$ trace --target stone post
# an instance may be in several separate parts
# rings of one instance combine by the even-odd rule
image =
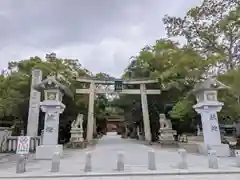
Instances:
[[[52,158],[51,172],[59,172],[60,168],[60,156],[59,152],[55,152]]]
[[[124,171],[124,153],[122,152],[118,152],[117,157],[117,171]]]
[[[178,168],[181,169],[188,169],[187,158],[187,154],[185,149],[179,149],[178,151],[180,159],[180,161],[178,165]]]
[[[223,103],[218,101],[217,98],[217,93],[218,89],[222,89],[227,87],[218,81],[213,79],[208,79],[203,82],[199,84],[195,87],[194,92],[196,95],[197,103],[193,107],[197,113],[201,114],[201,118],[204,140],[204,147],[201,147],[203,146],[199,144],[199,151],[205,154],[206,154],[209,149],[209,148],[215,150],[216,150],[217,156],[230,156],[230,152],[229,145],[221,143],[221,139],[218,120],[217,112],[220,112],[224,104]]]
[[[32,78],[30,95],[29,106],[28,116],[27,131],[27,136],[37,136],[38,134],[38,123],[40,107],[40,101],[41,93],[34,89],[34,85],[39,84],[42,80],[42,71],[39,69],[34,69],[32,72]]]
[[[215,150],[209,150],[208,153],[208,162],[209,168],[214,169],[218,169],[218,162],[217,155]]]
[[[20,155],[17,161],[16,168],[16,173],[24,173],[26,169],[26,159],[24,155]]]
[[[156,170],[156,167],[155,154],[154,150],[149,150],[148,153],[148,169],[151,170]]]
[[[92,153],[91,152],[87,152],[86,155],[85,163],[84,172],[91,172],[92,170]]]
[[[236,162],[236,166],[239,167],[240,167],[240,150],[235,150]]]

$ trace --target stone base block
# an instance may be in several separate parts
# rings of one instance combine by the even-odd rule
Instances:
[[[163,133],[163,135],[162,133],[160,137],[159,135],[159,142],[162,144],[176,144],[176,142],[174,138],[174,135],[171,133]]]
[[[188,152],[186,153],[199,153],[198,146],[198,144],[194,143],[180,143],[182,142],[178,143],[180,149],[184,149]]]
[[[215,150],[218,157],[227,157],[231,156],[231,154],[230,149],[228,144],[226,144],[212,145],[207,147],[205,144],[200,143],[199,145],[198,143],[198,150],[201,154],[208,155],[208,150]]]
[[[61,145],[40,145],[42,146],[38,146],[36,149],[36,159],[43,160],[48,160],[52,159],[52,158],[54,154],[54,153],[58,152],[60,154],[60,158],[62,156],[63,152],[63,146]]]
[[[73,148],[78,148],[82,149],[87,148],[87,141],[84,141],[80,142],[70,142],[70,147]]]
[[[87,141],[87,144],[92,145],[96,145],[98,141],[97,139],[92,139],[91,141]]]
[[[228,144],[221,144],[219,145],[213,145],[212,144],[211,149],[216,150],[217,156],[220,157],[229,157],[230,155],[230,149]]]
[[[179,147],[178,142],[177,142],[173,140],[169,141],[159,141],[159,143],[161,146],[161,148],[178,148]]]

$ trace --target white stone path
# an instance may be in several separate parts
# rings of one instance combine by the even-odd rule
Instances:
[[[110,174],[115,173],[117,152],[122,150],[125,154],[125,171],[120,173],[127,175],[122,177],[116,176],[108,177],[104,176],[98,177],[77,177],[87,174],[83,172],[85,159],[85,154],[87,150],[72,150],[66,149],[64,152],[64,156],[61,162],[60,173],[52,173],[50,172],[51,161],[42,161],[30,160],[27,164],[27,172],[19,176],[15,173],[15,161],[0,164],[0,180],[10,176],[14,178],[17,175],[19,180],[21,176],[31,176],[31,179],[38,179],[42,176],[50,176],[44,179],[67,179],[71,180],[84,179],[94,180],[101,179],[107,180],[114,179],[134,179],[141,179],[145,180],[160,179],[172,180],[184,178],[187,179],[205,179],[210,180],[218,178],[218,180],[222,180],[226,178],[231,178],[231,180],[240,179],[240,168],[235,167],[235,158],[219,158],[219,169],[215,170],[209,169],[208,166],[207,157],[193,154],[188,154],[188,162],[189,166],[188,170],[181,170],[177,169],[176,165],[178,161],[178,155],[176,150],[162,149],[159,148],[155,149],[157,166],[157,171],[151,171],[147,170],[147,152],[151,147],[140,144],[136,141],[128,139],[122,139],[115,134],[111,133],[101,139],[100,139],[94,150],[92,150],[93,157],[92,158],[92,164],[93,168],[92,173],[96,174]],[[173,175],[166,175],[168,176],[159,175],[155,176],[151,175],[131,176],[130,175],[135,173],[169,173]],[[192,173],[192,175],[184,175],[176,176],[180,173]],[[58,176],[65,176],[69,177],[61,178]],[[231,174],[234,172],[239,174]],[[222,174],[215,174],[220,172]],[[214,174],[208,174],[213,172]],[[204,173],[209,173],[205,175]]]

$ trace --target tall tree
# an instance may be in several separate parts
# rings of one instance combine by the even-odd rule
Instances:
[[[38,57],[32,57],[29,59],[14,62],[10,62],[8,68],[9,73],[1,76],[2,80],[0,84],[1,88],[0,99],[0,110],[1,120],[5,122],[9,116],[13,116],[19,120],[23,122],[23,120],[26,127],[28,113],[29,99],[30,90],[31,76],[32,69],[37,68],[43,70],[43,77],[46,78],[46,76],[53,73],[58,76],[62,82],[70,86],[73,92],[81,85],[75,80],[77,76],[88,75],[91,73],[82,67],[78,60],[71,60],[55,58],[53,59],[42,60]],[[61,119],[65,119],[64,123],[69,120],[73,120],[76,116],[79,110],[83,110],[86,111],[87,98],[84,98],[84,96],[76,96],[74,101],[64,96],[63,103],[67,105]]]
[[[166,27],[167,33],[169,37],[173,37],[180,36],[185,37],[189,45],[200,52],[203,57],[208,57],[213,55],[218,55],[220,59],[217,64],[222,69],[215,69],[220,73],[223,71],[225,71],[239,67],[240,63],[240,4],[239,0],[204,0],[202,4],[196,7],[189,10],[183,18],[179,17],[174,17],[166,15],[163,20]]]

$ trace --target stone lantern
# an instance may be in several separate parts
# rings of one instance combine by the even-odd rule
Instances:
[[[59,118],[60,114],[64,111],[65,107],[65,106],[62,102],[63,95],[65,94],[71,96],[72,96],[72,94],[70,90],[65,86],[56,80],[55,76],[48,76],[47,78],[40,83],[34,86],[35,89],[39,91],[44,93],[44,100],[40,103],[40,107],[43,112],[45,112],[44,128],[42,144],[36,148],[36,159],[52,159],[53,156],[55,152],[59,152],[61,156],[63,151],[63,146],[58,144],[59,122]]]
[[[217,94],[219,89],[225,89],[229,87],[216,80],[211,78],[210,78],[198,84],[197,84],[193,91],[196,96],[197,102],[193,107],[197,113],[201,114],[201,118],[204,140],[204,145],[199,144],[199,151],[203,153],[207,153],[207,151],[211,149],[216,150],[218,156],[229,156],[230,154],[229,145],[227,144],[222,144],[221,142],[221,138],[218,120],[217,112],[220,112],[224,104],[223,102],[219,102],[217,98]]]

